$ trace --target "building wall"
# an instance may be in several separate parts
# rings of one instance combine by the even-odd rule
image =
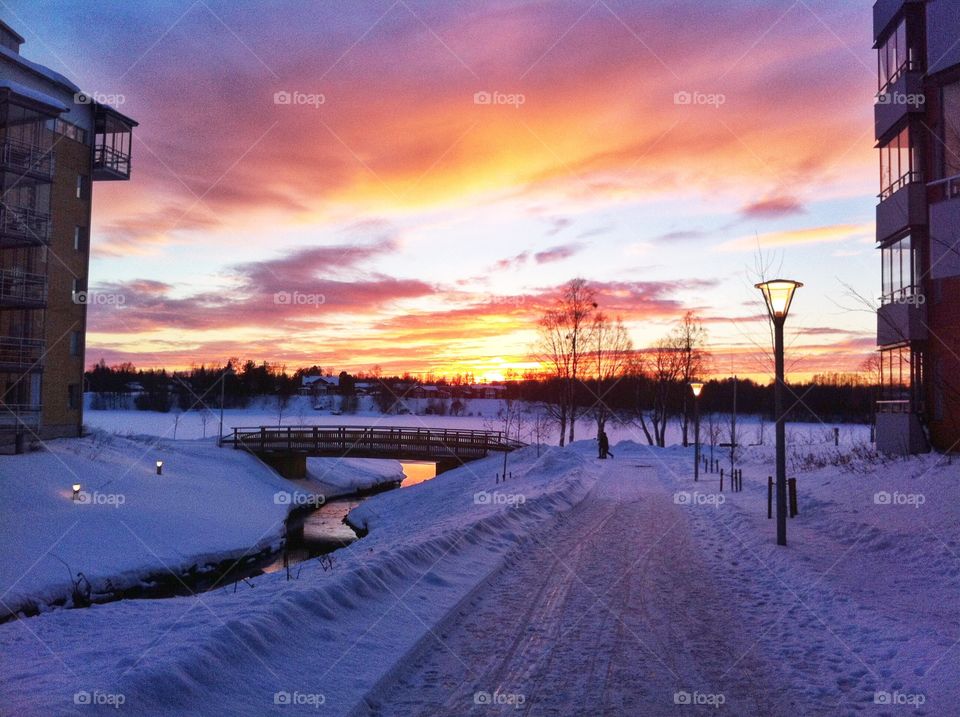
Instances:
[[[82,428],[82,395],[86,304],[81,300],[74,301],[74,287],[83,292],[87,287],[89,256],[89,241],[83,240],[78,251],[73,245],[76,226],[84,227],[83,238],[89,236],[92,184],[90,179],[92,159],[90,147],[64,137],[56,136],[56,169],[51,199],[51,214],[53,221],[51,244],[47,252],[48,300],[45,323],[46,357],[42,389],[43,411],[41,437],[77,436]],[[85,196],[78,200],[76,184],[78,174],[87,177]],[[80,400],[75,408],[70,407],[69,393],[71,384],[77,386]],[[79,352],[74,352],[71,337],[75,331],[79,334]]]

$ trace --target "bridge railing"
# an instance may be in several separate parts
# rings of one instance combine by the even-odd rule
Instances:
[[[403,427],[335,426],[289,426],[271,427],[235,427],[231,436],[223,442],[236,448],[257,452],[295,452],[319,454],[360,455],[378,454],[387,456],[404,455],[431,457],[482,457],[490,451],[509,451],[524,446],[520,441],[505,438],[503,432],[482,430]]]

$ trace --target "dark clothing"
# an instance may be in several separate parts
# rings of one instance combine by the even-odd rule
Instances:
[[[608,455],[612,456],[609,451],[609,440],[606,433],[604,431],[600,431],[598,437],[599,459],[605,459]]]

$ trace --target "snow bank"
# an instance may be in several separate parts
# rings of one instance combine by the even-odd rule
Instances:
[[[133,586],[149,573],[181,572],[185,569],[277,547],[284,531],[284,521],[291,507],[304,503],[303,495],[321,493],[327,497],[364,490],[403,478],[399,464],[374,465],[373,460],[320,460],[314,470],[321,482],[296,484],[283,478],[248,454],[218,447],[211,441],[159,441],[151,436],[122,438],[99,432],[87,438],[51,441],[48,451],[0,458],[0,500],[4,507],[4,519],[0,527],[0,598],[4,614],[28,607],[40,608],[70,596],[72,581],[81,571],[96,592]],[[156,474],[156,460],[164,461],[162,477]],[[73,499],[72,484],[80,484],[78,499]]]
[[[499,455],[444,473],[431,481],[372,497],[350,515],[370,532],[367,537],[335,553],[333,569],[325,570],[316,562],[305,563],[288,583],[282,573],[262,576],[247,584],[191,598],[113,603],[85,610],[56,611],[28,621],[37,639],[24,640],[18,624],[0,625],[0,702],[20,714],[68,713],[76,693],[123,695],[126,708],[138,713],[261,714],[274,710],[278,700],[322,699],[327,711],[344,714],[475,585],[521,550],[523,537],[541,523],[574,506],[590,490],[597,468],[578,451],[549,449],[538,458],[535,448],[526,448],[508,457],[514,480],[498,485],[493,477],[503,464]],[[66,668],[53,658],[46,645],[63,658]],[[309,705],[289,712],[317,713]]]

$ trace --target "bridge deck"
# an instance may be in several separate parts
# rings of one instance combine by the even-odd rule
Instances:
[[[482,458],[492,451],[511,451],[526,445],[518,441],[505,438],[502,432],[477,430],[431,428],[343,426],[300,426],[266,427],[235,427],[231,436],[224,437],[224,444],[259,454],[302,455],[321,457],[374,457],[431,460],[457,459],[462,461]]]

